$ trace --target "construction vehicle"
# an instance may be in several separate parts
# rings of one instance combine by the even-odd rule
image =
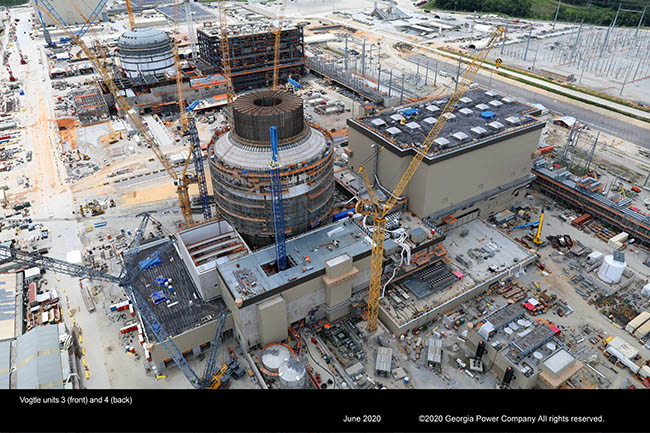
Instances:
[[[193,224],[193,219],[188,189],[189,185],[187,179],[177,174],[173,166],[161,150],[154,137],[142,121],[139,115],[132,107],[125,96],[121,94],[111,75],[110,71],[106,64],[100,61],[93,51],[86,45],[78,34],[74,34],[71,30],[60,17],[55,17],[50,11],[57,12],[51,7],[43,6],[50,3],[46,0],[42,0],[37,6],[44,12],[67,34],[71,41],[80,47],[86,55],[92,64],[95,70],[103,79],[106,86],[113,96],[117,107],[123,111],[124,115],[128,117],[131,123],[138,132],[141,139],[154,153],[169,175],[173,180],[176,187],[182,213],[186,224],[189,225]]]
[[[101,207],[92,205],[85,205],[87,206],[79,205],[79,210],[81,217],[85,217],[86,215],[84,211],[85,210],[87,210],[91,212],[91,216],[96,216],[104,214],[105,211]]]
[[[356,212],[371,218],[373,222],[372,231],[372,240],[371,269],[368,304],[368,330],[372,332],[376,330],[378,325],[378,315],[381,290],[381,280],[383,269],[384,240],[387,216],[396,204],[422,161],[429,151],[434,141],[439,135],[447,121],[447,114],[452,112],[460,99],[469,88],[476,74],[494,46],[508,35],[505,27],[498,26],[496,30],[492,33],[484,49],[477,54],[463,75],[456,89],[450,98],[441,114],[422,144],[416,151],[415,155],[397,185],[395,189],[386,202],[381,202],[376,198],[370,181],[363,165],[358,168],[364,182],[369,199],[359,199],[355,207]]]
[[[535,236],[533,237],[532,242],[537,245],[540,246],[545,242],[541,239],[542,225],[544,216],[544,212],[542,211],[540,215],[540,218],[538,224],[538,229]]]
[[[619,184],[621,193],[623,199],[626,199],[627,198],[625,192],[623,184],[621,184],[623,183]]]
[[[513,228],[508,230],[507,232],[510,233],[515,230],[522,229],[520,228],[536,227],[539,225],[539,221],[532,221],[534,222],[525,223],[525,224],[514,227]]]
[[[224,363],[214,376],[213,376],[210,384],[208,388],[211,389],[219,389],[223,385],[227,384],[229,377],[228,373],[229,369],[228,365]]]

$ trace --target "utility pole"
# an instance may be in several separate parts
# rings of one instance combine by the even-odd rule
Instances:
[[[438,60],[436,60],[436,66],[434,80],[434,87],[438,86],[437,85],[438,68]]]
[[[379,63],[378,67],[377,82],[377,90],[380,91],[380,86],[381,70],[381,66]]]
[[[404,86],[405,76],[406,75],[402,74],[402,80],[400,92],[400,106],[403,102],[403,96]]]
[[[427,62],[427,64],[425,66],[425,81],[424,85],[426,86],[428,82],[429,64],[429,62]]]
[[[420,62],[416,63],[416,69],[415,82],[415,86],[417,86],[419,81],[419,63]]]
[[[611,30],[615,25],[621,9],[621,4],[619,4],[619,7],[612,23],[608,28],[600,53],[600,57],[602,58],[604,51],[605,50],[609,35]]]
[[[365,76],[365,55],[366,47],[365,49],[366,43],[365,39],[363,40],[362,51],[362,64],[361,68],[362,68],[361,72],[362,76],[366,77]]]
[[[346,32],[345,37],[345,60],[344,64],[346,73],[348,70],[348,35]]]
[[[389,78],[389,83],[388,94],[389,98],[391,96],[392,88],[392,68],[390,71]]]
[[[529,47],[530,41],[532,34],[532,26],[531,29],[530,29],[526,45],[526,47],[523,60],[525,62],[527,59],[527,55]]]
[[[596,147],[599,138],[600,132],[601,131],[599,131],[592,147],[586,166],[584,174],[589,173],[590,166]]]
[[[642,24],[647,7],[648,6],[645,6],[642,12],[642,15],[637,26],[637,28],[635,32],[635,39],[638,35],[638,33]]]
[[[552,31],[556,30],[555,29],[556,24],[559,13],[561,2],[561,0],[559,0],[558,3],[558,5],[555,16],[552,28]]]
[[[461,61],[461,57],[459,54],[458,59],[458,64],[456,80],[455,85],[455,90],[457,90],[458,83],[460,72]]]

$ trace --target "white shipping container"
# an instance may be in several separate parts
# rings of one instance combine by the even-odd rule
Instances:
[[[650,319],[650,312],[644,311],[637,316],[633,319],[626,325],[625,329],[628,333],[632,334]]]

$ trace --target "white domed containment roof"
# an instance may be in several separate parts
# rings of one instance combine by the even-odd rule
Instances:
[[[598,273],[598,277],[603,281],[610,284],[618,283],[626,267],[626,263],[623,255],[618,252],[614,252],[619,254],[605,256]]]
[[[161,30],[153,28],[138,28],[126,31],[118,40],[120,64],[126,75],[130,77],[135,77],[167,72],[173,74],[175,70],[173,53],[171,47],[171,39],[168,34]]]
[[[288,348],[280,344],[273,344],[264,350],[261,356],[261,360],[263,365],[265,369],[272,373],[277,373],[281,365],[286,362],[291,358],[291,354]]]

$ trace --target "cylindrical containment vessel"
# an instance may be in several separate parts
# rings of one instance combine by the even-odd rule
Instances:
[[[333,165],[334,154],[331,139],[327,133],[308,125],[304,118],[302,100],[299,96],[285,91],[261,90],[240,96],[233,104],[233,129],[217,139],[209,150],[211,179],[218,211],[245,239],[253,247],[266,245],[274,241],[274,224],[269,163],[272,159],[269,131],[270,126],[276,126],[278,133],[278,148],[279,174],[282,187],[285,232],[285,236],[290,237],[303,233],[325,222],[330,222],[334,188]]]
[[[161,30],[153,28],[135,28],[122,34],[118,41],[120,65],[127,76],[132,78],[136,78],[148,75],[169,73],[170,74],[175,74],[175,60],[171,45],[171,40],[167,33]]]

